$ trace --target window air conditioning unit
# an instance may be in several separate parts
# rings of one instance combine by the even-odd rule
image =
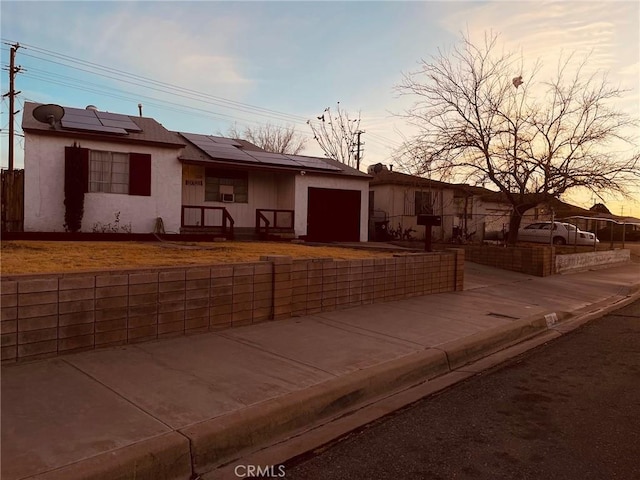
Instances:
[[[221,201],[226,203],[230,203],[234,202],[234,194],[232,193],[221,193],[220,196],[221,197]]]

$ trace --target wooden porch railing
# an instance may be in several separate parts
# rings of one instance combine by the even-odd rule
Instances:
[[[263,233],[268,236],[270,231],[294,231],[294,210],[274,209],[256,209],[256,215],[255,230],[256,234],[261,234]]]
[[[183,227],[199,229],[216,228],[221,228],[222,233],[233,238],[234,234],[234,226],[235,222],[233,218],[226,208],[227,207],[211,206],[187,205],[183,205],[181,212],[181,226]],[[185,213],[187,209],[195,210],[199,210],[199,220],[196,224],[190,223],[185,223]],[[216,210],[221,212],[221,222],[207,224],[206,211]]]

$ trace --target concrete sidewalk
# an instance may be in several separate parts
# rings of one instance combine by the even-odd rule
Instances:
[[[2,480],[83,478],[188,479],[208,471],[259,445],[383,394],[439,376],[503,348],[554,328],[561,333],[575,324],[637,299],[640,285],[640,264],[629,264],[579,273],[539,278],[466,263],[464,291],[425,296],[232,329],[226,331],[92,351],[30,363],[2,366]]]

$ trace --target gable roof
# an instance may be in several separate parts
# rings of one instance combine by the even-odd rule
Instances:
[[[136,116],[116,115],[134,123],[141,130],[137,131],[126,131],[116,134],[97,130],[93,131],[85,129],[71,128],[63,126],[65,117],[51,125],[40,122],[34,118],[33,113],[34,109],[42,104],[25,101],[22,119],[22,129],[26,132],[44,135],[80,139],[90,139],[122,143],[142,144],[180,148],[185,144],[179,137],[165,128],[153,118]],[[70,107],[66,109],[75,111],[80,110]]]

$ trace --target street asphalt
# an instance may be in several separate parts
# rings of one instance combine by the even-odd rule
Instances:
[[[191,479],[212,471],[247,454],[397,390],[438,378],[504,348],[542,336],[551,338],[637,299],[640,294],[640,265],[632,263],[570,274],[540,278],[468,263],[465,268],[465,290],[377,304],[254,325],[217,332],[104,349],[2,367],[1,477],[5,480],[40,479]]]

